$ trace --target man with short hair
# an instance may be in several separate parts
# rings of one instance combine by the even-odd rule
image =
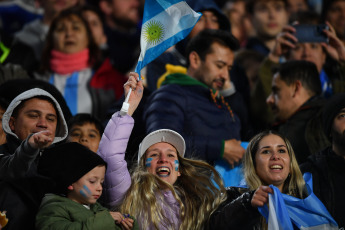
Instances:
[[[49,192],[52,185],[50,181],[37,173],[37,166],[43,150],[53,144],[64,140],[67,136],[68,129],[60,106],[56,99],[49,93],[44,90],[38,88],[34,88],[26,91],[14,98],[8,107],[3,117],[2,123],[4,131],[6,134],[7,143],[0,146],[0,209],[7,211],[7,216],[10,220],[6,227],[8,230],[15,229],[34,229],[34,224],[35,216],[41,201],[45,193]]]
[[[296,158],[299,163],[305,162],[308,156],[312,153],[320,150],[327,145],[327,139],[324,137],[320,123],[320,116],[319,112],[324,104],[324,100],[319,97],[321,93],[321,84],[315,64],[305,61],[290,61],[282,64],[274,76],[272,82],[272,92],[268,97],[266,102],[271,108],[275,117],[276,123],[272,126],[289,139],[295,152]]]
[[[332,216],[338,224],[339,229],[344,229],[345,225],[345,215],[343,210],[345,205],[344,193],[345,187],[345,94],[339,94],[330,99],[324,107],[322,116],[324,133],[328,137],[331,144],[321,151],[310,156],[306,162],[300,166],[302,172],[311,172],[313,179],[313,191],[324,204]]]
[[[141,17],[141,5],[139,0],[98,0],[98,6],[104,15],[104,21],[105,33],[107,37],[107,42],[109,49],[109,56],[114,68],[123,74],[125,74],[134,67],[138,58],[140,51],[140,27],[139,25]]]
[[[40,151],[54,143],[64,140],[67,136],[68,129],[60,106],[53,96],[47,92],[41,89],[36,88],[26,91],[19,95],[11,102],[3,116],[2,122],[4,131],[6,134],[7,143],[0,147],[0,179],[12,179],[34,175],[36,168],[36,159],[39,155]]]
[[[218,29],[230,32],[230,23],[228,19],[222,12],[217,5],[213,0],[186,0],[186,2],[194,11],[203,13],[202,15],[188,36],[167,51],[162,54],[157,58],[147,65],[147,71],[146,76],[147,82],[147,86],[149,90],[153,91],[157,89],[157,81],[166,71],[166,64],[169,64],[181,66],[186,66],[188,57],[185,56],[185,51],[187,43],[191,39],[204,29]]]
[[[185,138],[187,147],[186,154],[187,157],[194,157],[205,160],[211,163],[219,159],[224,158],[232,165],[236,164],[242,157],[244,153],[244,149],[240,146],[240,136],[241,124],[238,117],[232,110],[228,103],[224,99],[224,97],[219,95],[219,90],[223,90],[225,82],[229,80],[229,71],[232,67],[234,56],[234,52],[239,46],[238,41],[228,32],[217,30],[204,30],[191,39],[187,47],[188,67],[187,74],[176,73],[167,76],[161,87],[152,94],[145,112],[144,117],[148,133],[158,129],[165,128],[175,130]]]
[[[321,83],[322,87],[322,96],[327,98],[335,94],[345,92],[345,46],[336,35],[334,29],[331,27],[327,30],[322,31],[329,41],[328,44],[321,42],[299,42],[296,36],[296,29],[290,25],[286,25],[281,33],[275,38],[275,47],[262,62],[258,71],[258,79],[251,95],[251,113],[256,125],[260,128],[267,128],[266,125],[272,123],[273,118],[271,112],[265,103],[265,99],[270,94],[272,78],[273,78],[271,70],[279,66],[282,61],[291,61],[302,60],[312,62],[316,65]],[[315,24],[318,20],[318,14],[308,13],[309,17],[297,19],[300,24]]]
[[[287,0],[248,0],[246,3],[246,11],[248,14],[256,34],[255,36],[248,39],[247,43],[245,48],[247,49],[256,51],[266,56],[274,48],[276,36],[282,32],[284,26],[288,23]]]

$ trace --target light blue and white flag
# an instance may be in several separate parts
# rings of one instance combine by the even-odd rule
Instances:
[[[259,212],[267,219],[268,216],[268,230],[293,230],[293,224],[300,229],[307,230],[337,230],[338,226],[337,224],[323,204],[312,191],[312,177],[310,173],[305,173],[304,176],[309,196],[304,199],[301,199],[284,194],[282,194],[278,188],[272,185],[270,185],[274,192],[273,194],[269,194],[269,210],[266,205],[259,208]]]
[[[215,161],[215,168],[223,179],[224,185],[226,187],[234,186],[237,187],[248,187],[243,184],[245,183],[244,176],[242,168],[243,168],[242,162],[239,163],[232,167],[230,165],[226,160],[222,159]],[[248,146],[249,142],[241,142],[241,145],[245,150]]]
[[[137,65],[135,70],[139,75],[142,68],[152,61],[169,48],[186,37],[190,32],[202,14],[192,10],[185,1],[177,0],[146,0],[144,8],[143,25],[142,25],[140,45],[141,45],[141,51]]]

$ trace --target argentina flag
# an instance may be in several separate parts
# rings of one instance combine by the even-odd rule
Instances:
[[[145,3],[144,10],[143,23],[141,31],[141,38],[140,43],[141,47],[141,51],[137,65],[135,70],[139,75],[142,68],[152,61],[169,48],[186,37],[200,18],[201,14],[192,10],[185,1],[177,0],[146,0]]]
[[[304,178],[309,196],[303,199],[301,199],[284,194],[283,195],[277,187],[270,185],[273,190],[273,194],[269,194],[269,210],[266,205],[259,208],[260,213],[267,219],[268,216],[268,230],[292,230],[294,229],[293,225],[299,229],[306,230],[337,230],[338,226],[337,224],[323,204],[312,191],[312,177],[310,173],[305,173]]]

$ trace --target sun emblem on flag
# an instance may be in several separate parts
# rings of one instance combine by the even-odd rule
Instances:
[[[150,44],[156,45],[158,43],[163,39],[164,35],[164,28],[163,24],[158,21],[150,21],[144,26],[143,33],[145,40]]]

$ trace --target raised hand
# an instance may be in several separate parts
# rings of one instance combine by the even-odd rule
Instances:
[[[326,22],[329,28],[329,30],[323,30],[323,31],[327,36],[329,40],[329,44],[323,43],[321,44],[324,48],[329,56],[335,60],[344,64],[345,62],[345,48],[344,44],[336,35],[336,33],[334,29],[330,24],[329,22]]]
[[[51,145],[53,141],[52,132],[48,130],[43,130],[45,131],[41,131],[34,134],[29,138],[28,142],[31,147],[35,149],[42,149],[47,147]]]
[[[138,106],[142,98],[143,94],[143,89],[144,91],[143,85],[141,80],[138,81],[139,76],[137,73],[133,72],[131,72],[127,81],[124,85],[125,96],[127,97],[130,88],[132,89],[128,102],[130,106],[129,107],[128,111],[128,115],[132,116],[132,115]]]
[[[271,61],[278,63],[281,56],[286,54],[287,53],[289,49],[291,49],[295,48],[295,44],[298,42],[297,38],[292,34],[296,32],[296,30],[294,27],[290,25],[286,25],[281,33],[277,35],[275,45],[273,49],[270,53],[268,57]]]

